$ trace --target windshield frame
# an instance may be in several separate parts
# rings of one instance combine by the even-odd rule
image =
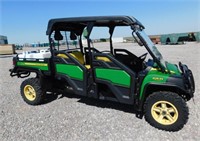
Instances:
[[[137,35],[139,39],[143,44],[152,57],[153,59],[161,69],[164,73],[166,68],[165,62],[162,56],[162,55],[153,43],[148,36],[144,31],[143,29],[138,29],[138,27],[135,31],[134,29],[135,34]]]

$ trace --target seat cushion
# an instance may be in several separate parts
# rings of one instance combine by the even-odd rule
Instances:
[[[75,51],[69,54],[76,59],[82,64],[84,64],[84,57],[82,53],[77,51]],[[69,57],[64,54],[59,54],[56,56],[67,59]]]
[[[84,57],[82,53],[78,51],[75,51],[69,54],[74,57],[76,59],[82,64],[84,64]]]
[[[89,69],[92,67],[89,65],[85,65],[86,68]]]
[[[56,56],[67,59],[69,57],[64,54],[59,54]]]
[[[95,58],[98,60],[99,60],[107,62],[111,62],[111,60],[110,59],[106,57],[101,57],[99,56]]]

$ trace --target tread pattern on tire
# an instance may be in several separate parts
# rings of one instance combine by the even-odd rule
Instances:
[[[183,128],[183,126],[187,123],[188,119],[189,111],[185,101],[184,101],[182,97],[181,98],[178,94],[171,92],[162,91],[158,92],[155,92],[150,95],[146,100],[144,104],[144,111],[145,119],[148,123],[156,128],[167,131],[177,131]],[[154,120],[151,114],[151,108],[153,104],[157,101],[162,101],[160,100],[164,100],[168,101],[173,104],[177,108],[178,112],[178,117],[177,121],[173,124],[169,125],[164,125],[160,124]]]
[[[41,87],[40,82],[38,78],[29,78],[25,80],[22,82],[20,89],[21,93],[21,95],[22,97],[25,102],[31,105],[38,105],[43,103],[45,94]],[[27,85],[31,85],[34,89],[36,93],[36,99],[32,101],[29,100],[25,97],[24,92],[24,87]]]

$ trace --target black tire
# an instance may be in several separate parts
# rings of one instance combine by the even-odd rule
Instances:
[[[144,113],[145,119],[148,123],[156,128],[167,131],[177,131],[183,128],[183,126],[187,123],[188,119],[189,111],[185,101],[178,94],[170,92],[155,92],[147,98],[145,103],[144,106]]]
[[[25,102],[31,105],[38,105],[43,103],[44,101],[45,92],[42,90],[40,82],[38,78],[31,78],[24,80],[22,83],[20,88],[21,94],[22,97]]]

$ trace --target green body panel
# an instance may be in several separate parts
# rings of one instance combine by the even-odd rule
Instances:
[[[57,73],[61,73],[67,75],[72,78],[80,80],[83,80],[83,74],[84,76],[83,71],[79,66],[66,64],[56,64],[56,69]]]
[[[181,73],[177,66],[174,64],[167,62],[166,63],[165,71],[171,73],[169,74],[181,75]],[[153,65],[154,68],[157,68],[158,66],[155,62]]]
[[[118,85],[126,87],[130,87],[131,79],[130,75],[123,70],[109,69],[97,68],[95,69],[96,75],[96,77],[99,79],[107,80],[116,85]]]
[[[178,75],[182,74],[181,73],[175,64],[172,64],[167,62],[166,64],[167,68],[170,72],[170,73]]]
[[[47,71],[48,69],[48,64],[47,63],[33,62],[29,62],[19,61],[18,63],[17,61],[17,66],[26,67],[37,69],[43,70]]]
[[[144,79],[142,85],[141,84],[140,95],[140,100],[142,97],[142,95],[144,91],[145,86],[150,83],[157,83],[159,84],[166,83],[167,79],[169,78],[170,74],[163,73],[157,69],[153,68],[148,72],[148,73]]]

